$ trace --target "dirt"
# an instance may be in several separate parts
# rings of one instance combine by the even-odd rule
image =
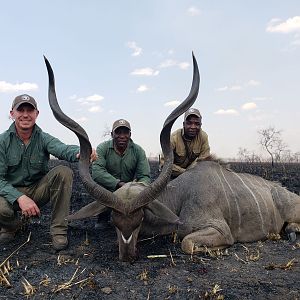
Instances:
[[[118,260],[118,248],[116,242],[116,234],[107,217],[103,216],[101,220],[101,228],[95,229],[95,219],[88,219],[70,223],[69,231],[70,246],[67,250],[56,252],[51,247],[49,234],[50,208],[44,207],[41,218],[32,220],[17,236],[15,240],[8,245],[0,246],[0,262],[1,266],[0,279],[0,299],[145,299],[300,299],[300,239],[298,235],[296,243],[290,245],[285,236],[274,236],[269,240],[243,244],[238,243],[223,251],[208,252],[201,255],[185,255],[180,248],[180,243],[175,236],[155,237],[138,241],[139,259],[132,264],[123,263]],[[91,200],[77,181],[74,188],[72,200],[72,211],[76,210]]]

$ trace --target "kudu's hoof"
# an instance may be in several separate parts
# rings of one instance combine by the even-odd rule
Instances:
[[[297,239],[296,234],[295,232],[291,232],[287,234],[288,239],[290,243],[294,243],[296,240]]]

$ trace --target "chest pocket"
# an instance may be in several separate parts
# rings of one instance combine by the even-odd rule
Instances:
[[[12,153],[14,154],[9,154],[8,157],[8,166],[11,167],[19,165],[19,164],[21,160],[21,156],[16,154],[17,153]]]
[[[33,171],[38,173],[40,172],[45,173],[47,164],[47,160],[44,154],[42,153],[33,153],[30,158],[30,167]]]

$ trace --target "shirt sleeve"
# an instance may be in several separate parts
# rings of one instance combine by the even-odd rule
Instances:
[[[138,182],[143,182],[147,184],[150,184],[151,180],[150,175],[150,169],[149,162],[143,149],[139,147],[138,152],[138,159],[136,171],[136,178]]]
[[[23,195],[23,193],[22,193],[15,188],[10,184],[8,182],[6,179],[6,175],[8,170],[8,167],[5,152],[1,144],[0,147],[0,196],[6,199],[9,203],[13,204],[19,197]]]
[[[176,177],[185,172],[186,169],[181,167],[178,165],[173,163],[171,176],[174,177]],[[173,134],[172,133],[170,140],[173,151],[175,151],[176,145],[176,136]],[[165,161],[164,159],[164,155],[162,153],[160,157],[159,166],[160,170],[161,170],[163,166]]]
[[[203,159],[207,158],[210,154],[210,148],[208,139],[208,135],[204,132],[201,133],[203,133],[202,136],[203,143],[202,143],[199,156],[198,159]]]
[[[173,163],[172,171],[171,175],[172,177],[176,177],[185,172],[186,170],[186,169],[181,167],[178,165]],[[177,136],[173,134],[172,133],[170,140],[173,151],[175,151],[176,147],[176,142]]]
[[[62,142],[58,139],[46,133],[44,133],[44,141],[47,151],[52,155],[58,158],[58,159],[65,160],[70,162],[74,162],[79,160],[76,156],[80,151],[80,147],[76,145],[67,145]]]
[[[100,144],[97,148],[96,150],[98,157],[93,163],[92,166],[92,177],[94,181],[95,181],[103,187],[113,192],[114,191],[116,190],[116,186],[120,180],[116,178],[109,173],[106,168],[106,152],[107,148],[104,144]]]

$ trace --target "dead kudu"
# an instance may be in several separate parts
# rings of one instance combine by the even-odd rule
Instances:
[[[193,57],[194,67],[194,73],[193,82],[190,94],[184,102],[170,114],[165,123],[160,136],[161,144],[165,159],[165,165],[159,177],[148,187],[135,183],[129,183],[114,193],[109,192],[98,185],[92,179],[89,172],[89,159],[91,148],[88,137],[83,129],[61,111],[56,99],[53,73],[48,61],[46,60],[49,77],[49,102],[54,114],[58,121],[78,135],[81,148],[79,171],[84,185],[91,195],[97,200],[82,208],[67,219],[72,220],[94,216],[102,212],[107,206],[112,209],[112,221],[116,228],[119,246],[119,256],[120,260],[130,261],[136,259],[136,244],[139,233],[148,236],[169,234],[176,231],[182,240],[182,250],[187,253],[195,253],[209,249],[219,249],[227,247],[236,242],[250,242],[266,238],[269,233],[279,233],[284,227],[290,239],[294,241],[296,237],[295,232],[300,231],[300,197],[277,184],[249,174],[236,173],[226,169],[216,162],[212,161],[201,161],[174,180],[168,183],[172,166],[173,156],[169,141],[171,128],[175,120],[194,103],[198,93],[199,83],[199,75],[196,61]]]

